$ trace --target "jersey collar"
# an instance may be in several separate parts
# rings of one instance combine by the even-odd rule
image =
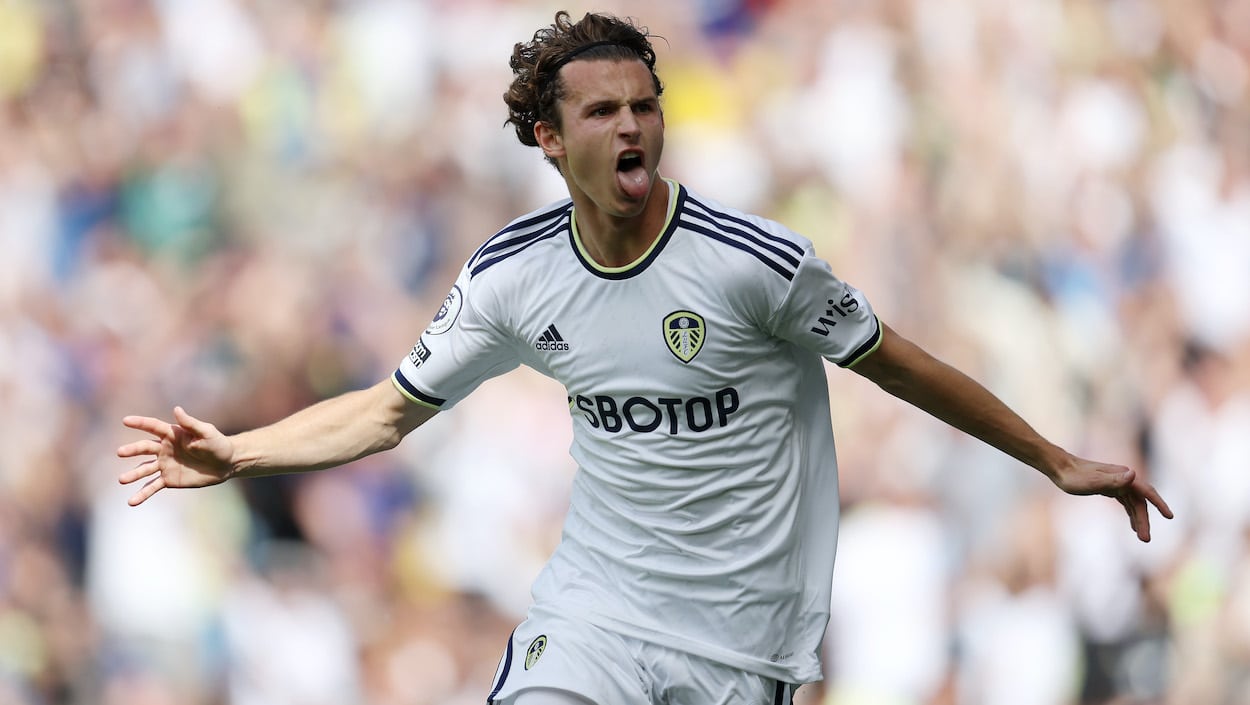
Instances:
[[[676,230],[677,220],[674,216],[686,199],[686,190],[674,180],[665,178],[665,182],[669,185],[669,201],[666,219],[661,234],[639,258],[628,264],[616,267],[606,267],[595,262],[585,249],[581,240],[576,223],[575,212],[570,213],[570,243],[577,259],[589,272],[601,278],[619,280],[635,276],[643,271],[656,259]]]

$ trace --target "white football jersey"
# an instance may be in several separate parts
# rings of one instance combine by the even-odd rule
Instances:
[[[581,246],[569,200],[517,219],[485,243],[468,261],[438,314],[392,377],[397,388],[415,402],[446,410],[488,378],[524,364],[564,384],[575,437],[570,451],[578,465],[561,542],[532,588],[536,606],[582,617],[606,629],[686,651],[791,684],[820,679],[819,647],[828,621],[839,504],[834,443],[823,358],[849,367],[877,348],[881,327],[863,294],[835,277],[807,240],[772,221],[732,210],[668,180],[670,199],[667,225],[650,250],[629,266],[608,268],[597,265]]]

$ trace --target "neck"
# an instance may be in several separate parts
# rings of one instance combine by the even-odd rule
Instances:
[[[663,178],[657,178],[643,209],[638,215],[624,217],[608,214],[584,197],[574,196],[574,215],[580,241],[587,254],[603,267],[621,267],[631,264],[643,256],[660,235],[667,221],[670,185]]]

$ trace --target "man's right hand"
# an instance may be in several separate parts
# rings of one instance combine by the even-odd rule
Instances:
[[[135,467],[118,475],[121,484],[129,484],[145,478],[151,477],[127,502],[132,506],[138,506],[163,488],[196,488],[218,484],[229,478],[233,471],[232,461],[234,450],[232,442],[213,425],[193,417],[180,407],[174,407],[174,424],[156,418],[137,416],[125,416],[122,421],[125,426],[151,434],[153,438],[133,442],[117,448],[117,455],[122,458],[141,457],[147,458]]]

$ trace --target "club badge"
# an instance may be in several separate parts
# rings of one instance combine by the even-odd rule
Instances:
[[[688,363],[696,356],[703,346],[706,334],[705,321],[700,315],[689,311],[675,311],[663,319],[663,332],[666,343],[670,351],[683,363]]]
[[[545,635],[540,635],[533,640],[527,649],[525,663],[525,669],[528,670],[532,668],[541,657],[547,645],[548,639]]]

